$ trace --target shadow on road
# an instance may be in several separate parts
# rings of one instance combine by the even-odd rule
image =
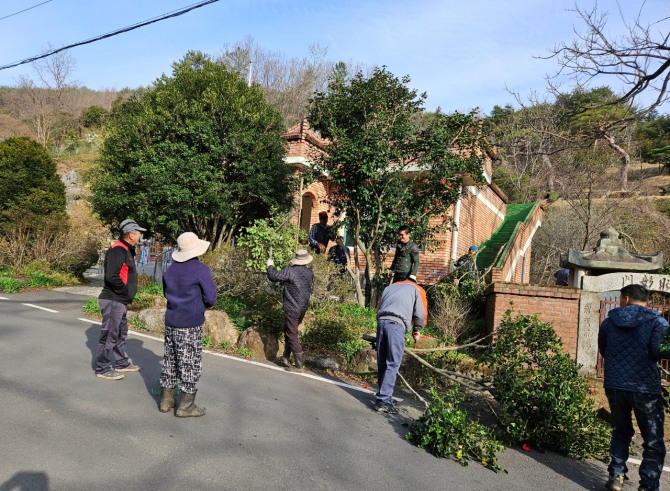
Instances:
[[[551,452],[541,452],[537,451],[525,452],[516,448],[508,448],[507,452],[523,455],[534,460],[559,475],[587,489],[596,489],[603,488],[607,477],[607,471],[602,465],[592,460],[579,460],[564,456]]]
[[[160,376],[162,356],[157,355],[151,350],[144,348],[144,341],[135,337],[134,338],[132,332],[127,339],[126,343],[126,347],[128,354],[133,362],[142,367],[139,374],[143,379],[148,395],[156,400],[151,393],[151,389],[157,382]],[[86,344],[91,354],[91,369],[95,371],[95,357],[100,335],[100,325],[91,325],[86,331]]]
[[[0,485],[0,491],[49,491],[49,482],[48,475],[43,472],[38,472],[20,471],[15,474],[7,481]]]

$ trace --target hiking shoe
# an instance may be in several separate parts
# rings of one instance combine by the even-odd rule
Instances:
[[[113,370],[109,372],[100,373],[96,373],[96,377],[106,380],[119,380],[124,378],[124,375],[114,370]]]
[[[376,401],[374,406],[374,410],[378,412],[380,412],[388,414],[397,414],[398,412],[396,407],[392,404],[384,403],[380,401]]]
[[[119,367],[115,368],[115,371],[120,372],[135,372],[140,371],[141,367],[137,365],[130,363],[128,366],[124,367]]]
[[[612,491],[622,491],[625,477],[622,475],[610,475],[608,480],[605,485],[605,489]]]
[[[288,358],[284,356],[280,356],[276,361],[277,364],[284,367],[289,367],[291,366],[290,362]]]

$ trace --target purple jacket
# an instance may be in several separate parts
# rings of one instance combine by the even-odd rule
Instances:
[[[211,269],[196,258],[183,262],[174,262],[168,267],[163,275],[163,291],[168,303],[165,318],[165,325],[177,328],[194,328],[202,325],[205,320],[205,308],[214,306],[217,296],[217,289],[212,278]]]

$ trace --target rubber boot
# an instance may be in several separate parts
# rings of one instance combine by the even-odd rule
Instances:
[[[196,394],[190,394],[182,392],[178,406],[176,412],[176,417],[198,417],[203,416],[206,412],[206,408],[196,406],[194,401]]]
[[[170,388],[162,388],[161,398],[159,407],[159,411],[164,413],[169,411],[175,407],[174,389]]]
[[[303,371],[304,363],[304,353],[300,352],[302,353],[294,353],[295,366],[290,366],[286,368],[287,371],[294,372],[301,372]]]

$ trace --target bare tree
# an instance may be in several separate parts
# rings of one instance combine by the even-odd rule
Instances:
[[[557,191],[557,175],[561,175],[561,163],[563,153],[576,147],[579,143],[565,131],[564,125],[565,115],[561,107],[533,93],[526,100],[516,93],[511,92],[520,106],[520,110],[514,110],[510,107],[502,110],[502,117],[493,116],[494,121],[491,135],[493,142],[500,150],[500,163],[509,171],[510,184],[517,201],[532,201],[545,192]]]
[[[549,89],[559,97],[562,92],[555,82],[560,76],[571,76],[574,85],[573,94],[580,92],[587,93],[594,84],[601,85],[622,86],[622,93],[613,96],[594,100],[592,104],[581,106],[580,111],[584,112],[599,108],[619,106],[627,109],[595,126],[597,132],[594,138],[605,140],[611,149],[619,155],[621,163],[620,180],[620,190],[626,190],[628,185],[628,174],[631,158],[625,135],[631,135],[630,125],[642,116],[654,110],[668,100],[668,84],[670,80],[670,17],[664,17],[653,22],[642,22],[643,3],[636,16],[631,20],[626,19],[619,4],[618,13],[626,29],[626,34],[617,38],[607,32],[608,13],[598,10],[597,3],[590,11],[576,5],[573,10],[582,22],[582,30],[575,29],[575,38],[572,42],[559,44],[552,49],[548,58],[555,58],[559,66],[557,72],[548,77]]]
[[[264,89],[268,102],[280,110],[287,126],[298,123],[307,112],[309,99],[315,91],[324,89],[333,64],[326,60],[327,49],[317,44],[310,47],[308,56],[301,58],[290,58],[281,52],[267,50],[260,47],[250,36],[243,41],[230,45],[225,45],[217,60],[230,70],[236,72],[244,79],[260,85]]]
[[[70,110],[75,99],[74,95],[78,84],[71,78],[76,68],[76,63],[74,59],[67,51],[63,51],[49,57],[33,62],[32,66],[37,82],[25,74],[19,77],[18,86],[18,97],[16,109],[18,116],[30,126],[38,142],[46,147],[53,142],[54,136],[60,136],[73,121],[75,117]]]
[[[560,67],[557,72],[549,78],[550,83],[560,75],[572,76],[577,87],[583,88],[591,84],[595,79],[606,81],[595,83],[615,85],[607,81],[614,79],[623,85],[623,94],[609,104],[625,103],[631,107],[638,107],[637,113],[648,113],[668,100],[668,85],[670,81],[670,17],[665,17],[653,22],[645,23],[641,20],[643,4],[637,15],[631,22],[627,20],[619,7],[619,14],[628,32],[622,37],[613,37],[607,33],[608,12],[598,11],[597,3],[591,10],[582,9],[577,4],[573,10],[582,21],[584,29],[581,31],[575,30],[576,37],[571,43],[558,45],[551,51],[550,58],[556,58]],[[651,102],[644,103],[639,99],[642,94],[651,95]]]

